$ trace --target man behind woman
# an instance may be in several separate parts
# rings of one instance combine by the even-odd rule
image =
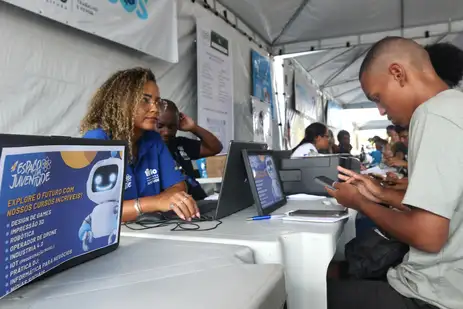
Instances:
[[[156,125],[156,130],[161,136],[163,140],[166,144],[175,160],[182,170],[186,177],[188,192],[196,201],[205,199],[207,195],[195,178],[196,178],[195,172],[191,161],[196,159],[217,155],[223,148],[221,142],[212,133],[198,125],[188,116],[180,112],[174,102],[164,99],[160,105],[160,113]],[[190,132],[199,138],[199,140],[176,136],[178,130],[185,132]]]
[[[298,145],[294,149],[293,147],[291,158],[314,156],[321,154],[332,153],[350,153],[352,147],[350,144],[350,135],[347,131],[341,130],[337,136],[340,145],[334,145],[331,141],[331,130],[328,130],[327,126],[318,122],[316,122],[306,127],[304,137]]]

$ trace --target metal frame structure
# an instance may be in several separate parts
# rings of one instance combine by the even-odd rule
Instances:
[[[400,15],[397,24],[398,28],[372,32],[356,33],[338,37],[325,37],[314,40],[303,40],[285,41],[284,38],[292,27],[307,10],[307,6],[311,4],[311,0],[301,0],[298,7],[291,7],[291,11],[296,8],[280,30],[274,31],[276,35],[273,39],[266,38],[265,33],[260,33],[254,28],[237,12],[222,4],[222,0],[198,0],[197,2],[210,10],[259,46],[265,46],[270,55],[287,55],[310,51],[319,51],[327,53],[326,57],[322,56],[318,62],[318,58],[311,58],[311,66],[303,66],[306,72],[311,75],[321,90],[326,96],[334,99],[346,109],[363,108],[371,108],[376,106],[373,102],[365,102],[364,94],[359,95],[352,99],[351,96],[342,97],[359,90],[359,84],[352,88],[349,84],[357,81],[353,74],[352,68],[366,53],[371,45],[377,41],[379,37],[394,35],[405,37],[427,44],[440,42],[463,31],[463,20],[449,20],[445,22],[410,27],[406,27],[405,0],[400,0],[398,11]],[[333,63],[343,64],[322,81],[316,79],[316,75],[322,73],[325,67],[333,72]],[[227,18],[227,10],[233,14],[233,18]],[[310,53],[299,57],[314,57]],[[343,78],[343,73],[347,70],[351,71]],[[249,29],[252,33],[247,33],[243,28]],[[297,58],[293,58],[297,63],[302,64]],[[219,4],[225,10],[220,12]],[[360,46],[362,51],[355,53]],[[241,23],[246,27],[240,27]],[[333,50],[339,50],[336,54]],[[422,28],[421,32],[416,30]]]

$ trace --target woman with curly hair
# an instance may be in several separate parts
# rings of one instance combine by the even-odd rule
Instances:
[[[173,158],[158,133],[154,132],[160,97],[159,91],[154,74],[149,69],[135,68],[117,72],[110,77],[98,90],[92,99],[87,113],[81,124],[81,132],[84,138],[122,140],[128,142],[129,152],[129,163],[126,170],[126,179],[124,196],[122,220],[126,222],[135,220],[144,213],[165,212],[172,210],[181,218],[185,220],[200,216],[196,203],[186,192],[185,178],[178,169]]]

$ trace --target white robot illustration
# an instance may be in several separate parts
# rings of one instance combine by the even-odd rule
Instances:
[[[92,211],[84,220],[79,230],[79,238],[82,242],[82,247],[84,251],[89,251],[89,245],[95,238],[108,237],[108,245],[115,242],[118,234],[119,224],[119,207],[123,182],[123,161],[118,158],[109,158],[98,162],[93,166],[86,184],[88,198],[97,204]]]
[[[265,160],[266,171],[271,179],[272,183],[272,193],[274,197],[275,201],[279,201],[281,199],[282,195],[282,194],[278,178],[277,171],[275,170],[274,163],[271,157],[266,157]]]

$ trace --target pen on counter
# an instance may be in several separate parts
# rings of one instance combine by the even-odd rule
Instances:
[[[247,221],[254,221],[265,220],[278,219],[284,217],[284,215],[267,215],[265,216],[255,216],[247,219]]]

